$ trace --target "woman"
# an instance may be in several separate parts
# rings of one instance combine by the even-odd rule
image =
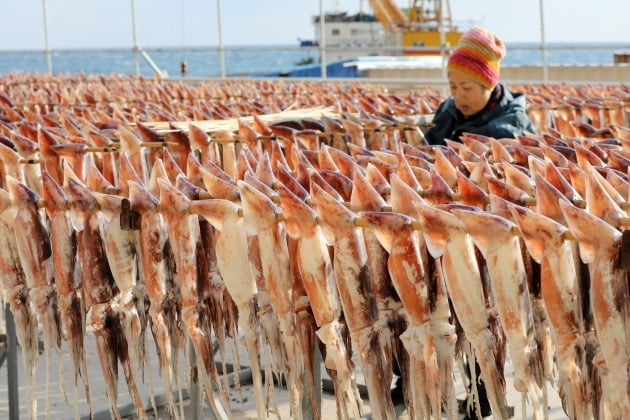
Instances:
[[[433,121],[434,126],[425,133],[426,140],[432,145],[445,145],[444,139],[459,141],[460,134],[467,132],[498,138],[513,138],[516,134],[535,133],[536,131],[526,113],[525,95],[521,93],[513,93],[499,83],[500,63],[506,52],[503,42],[494,35],[481,28],[475,27],[464,34],[449,59],[447,66],[449,86],[451,96],[441,104],[436,111]]]
[[[449,86],[451,97],[444,101],[437,109],[433,120],[434,126],[425,133],[426,140],[433,145],[445,145],[445,139],[460,141],[460,136],[466,132],[497,138],[513,138],[516,134],[537,133],[527,115],[525,95],[521,93],[513,93],[499,83],[500,63],[506,52],[505,46],[499,38],[483,29],[476,27],[465,33],[450,57],[447,65]],[[479,411],[483,417],[491,414],[490,405],[487,398],[483,381],[477,384],[479,399]],[[468,412],[465,419],[476,418],[476,410],[473,406]],[[480,373],[479,365],[475,362],[476,378]],[[466,373],[470,379],[470,369],[467,365]],[[508,406],[508,412],[513,413],[513,408]]]

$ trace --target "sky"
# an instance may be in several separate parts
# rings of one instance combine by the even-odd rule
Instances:
[[[43,3],[46,5],[49,47],[53,49],[92,48],[123,48],[133,46],[132,0],[0,0],[3,17],[0,33],[0,51],[13,50],[44,50],[45,42]],[[222,42],[226,46],[249,45],[297,45],[299,39],[312,39],[314,35],[312,16],[319,13],[320,0],[220,0]],[[138,44],[143,47],[173,47],[216,46],[219,42],[217,0],[135,0],[136,34]],[[630,45],[630,2],[626,0],[543,0],[546,42],[619,42]],[[474,25],[483,26],[507,42],[537,42],[541,41],[540,0],[450,0],[454,21],[468,27]],[[369,11],[368,0],[321,0],[325,11],[340,10],[357,13],[362,3],[365,11]],[[409,0],[397,0],[397,4],[403,7],[409,5]]]

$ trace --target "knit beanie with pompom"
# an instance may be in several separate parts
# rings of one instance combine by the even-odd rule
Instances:
[[[464,34],[448,60],[447,71],[456,71],[468,76],[488,89],[492,89],[499,83],[500,67],[500,62],[507,52],[504,44],[499,38],[482,28],[474,27]]]

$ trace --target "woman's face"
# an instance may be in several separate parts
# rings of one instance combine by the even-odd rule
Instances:
[[[456,71],[452,71],[448,73],[449,86],[450,91],[455,103],[456,108],[464,115],[468,117],[474,115],[483,109],[488,102],[490,98],[492,90],[486,88],[466,75]]]

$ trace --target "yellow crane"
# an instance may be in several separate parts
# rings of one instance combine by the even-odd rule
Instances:
[[[431,48],[430,50],[414,51],[407,50],[404,54],[434,54],[440,47],[440,22],[443,21],[446,46],[455,46],[463,34],[453,25],[449,0],[410,0],[408,9],[404,10],[399,7],[394,0],[368,0],[376,18],[387,31],[401,33],[403,47],[422,47]],[[441,5],[445,4],[444,11]]]

